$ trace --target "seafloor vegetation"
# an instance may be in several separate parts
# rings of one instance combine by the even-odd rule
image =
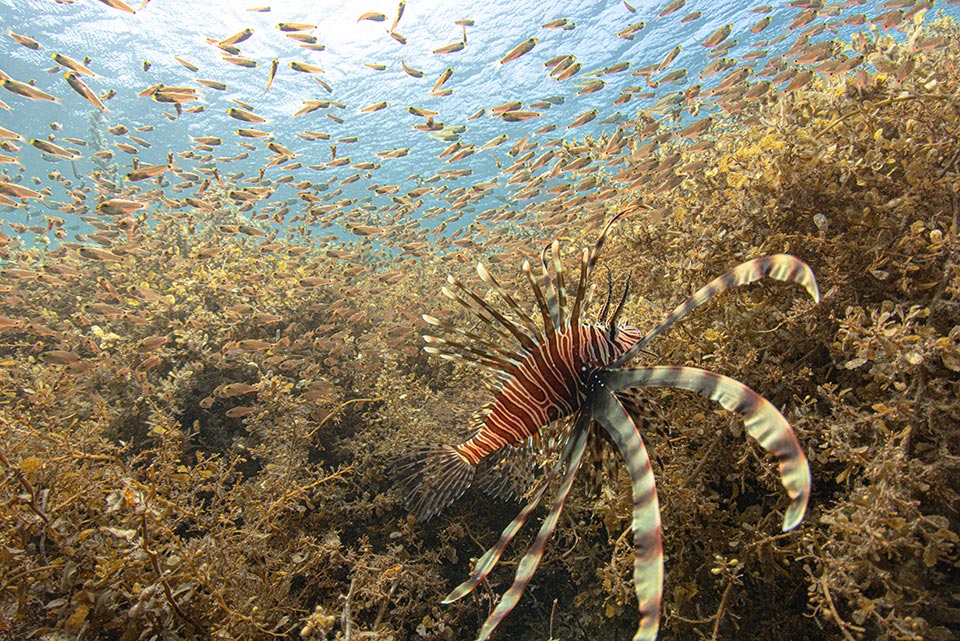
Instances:
[[[960,626],[960,420],[960,161],[957,30],[928,24],[928,33],[943,36],[938,51],[881,38],[861,43],[872,71],[816,77],[801,90],[727,102],[703,138],[683,141],[639,118],[624,163],[599,171],[581,206],[495,227],[482,244],[439,245],[389,261],[369,240],[345,250],[252,235],[258,225],[234,211],[117,218],[94,235],[109,256],[73,242],[44,251],[4,236],[0,336],[0,632],[4,638],[194,639],[211,638],[469,639],[511,576],[509,559],[476,598],[443,607],[439,602],[517,510],[474,491],[427,525],[418,525],[402,510],[392,464],[413,442],[460,440],[488,394],[472,373],[421,353],[422,311],[450,318],[457,312],[438,292],[447,272],[473,280],[473,264],[482,259],[501,280],[520,289],[518,252],[532,258],[551,234],[536,231],[550,217],[570,256],[622,205],[640,200],[654,208],[618,225],[603,261],[619,283],[631,271],[634,291],[624,318],[648,327],[693,289],[744,259],[775,252],[793,252],[814,267],[823,295],[818,306],[781,283],[759,284],[724,296],[654,343],[655,362],[702,365],[740,379],[770,399],[790,419],[810,459],[815,489],[806,519],[794,533],[778,533],[784,498],[774,468],[732,415],[688,393],[651,391],[663,423],[650,437],[663,514],[666,572],[661,639],[957,639]],[[631,577],[629,486],[623,472],[572,498],[532,587],[498,632],[498,638],[630,638],[638,619]],[[599,159],[608,141],[586,141]]]

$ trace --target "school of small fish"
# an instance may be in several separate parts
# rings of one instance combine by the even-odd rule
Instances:
[[[619,197],[621,186],[658,192],[674,187],[688,169],[672,166],[669,158],[633,166],[639,157],[653,158],[667,135],[708,147],[716,112],[734,120],[748,100],[767,100],[802,89],[818,74],[866,74],[866,64],[877,64],[867,49],[870,34],[908,29],[919,51],[937,47],[940,42],[916,29],[931,4],[891,0],[874,17],[855,12],[860,2],[824,5],[817,0],[800,0],[778,11],[789,23],[774,39],[757,41],[737,59],[731,53],[738,43],[728,22],[693,44],[712,60],[695,74],[675,66],[684,44],[650,60],[589,61],[563,51],[563,34],[576,32],[577,24],[564,16],[530,27],[530,37],[497,55],[495,66],[506,70],[536,55],[544,74],[559,83],[556,95],[479,106],[466,120],[451,122],[436,99],[453,95],[461,78],[455,60],[469,51],[468,33],[485,27],[470,18],[453,21],[460,39],[430,45],[433,55],[455,61],[434,79],[403,51],[406,1],[400,1],[393,12],[361,11],[355,19],[358,37],[374,37],[367,24],[390,24],[386,31],[394,46],[384,50],[384,61],[364,61],[361,66],[379,73],[398,66],[413,80],[422,80],[432,108],[398,104],[387,99],[352,105],[335,98],[342,90],[328,76],[315,24],[278,20],[267,34],[259,23],[232,34],[211,34],[202,45],[216,48],[225,64],[245,67],[258,76],[268,67],[260,95],[229,98],[222,112],[241,123],[233,134],[191,136],[189,149],[168,152],[165,162],[150,164],[139,159],[155,144],[161,125],[110,124],[97,141],[61,134],[58,122],[46,136],[24,118],[34,100],[76,107],[79,97],[112,121],[109,101],[133,98],[119,87],[110,88],[107,73],[89,55],[80,61],[55,51],[49,54],[64,82],[0,74],[0,85],[14,96],[0,106],[10,114],[0,132],[3,170],[0,205],[10,208],[42,208],[55,213],[52,234],[66,241],[70,224],[59,225],[56,217],[131,213],[110,203],[117,198],[139,204],[141,210],[209,211],[234,207],[270,235],[309,236],[316,228],[329,226],[406,250],[442,252],[470,233],[491,233],[491,222],[556,226],[579,216],[575,211],[600,212]],[[212,69],[201,69],[183,53],[167,62],[190,73],[175,85],[160,82],[136,89],[136,97],[161,104],[160,118],[202,123],[205,111],[217,109],[229,88]],[[409,120],[410,126],[442,144],[435,156],[442,164],[436,172],[415,171],[403,182],[380,183],[384,163],[407,156],[412,148],[349,133],[350,113]],[[327,98],[306,97],[290,117],[299,118],[320,110],[337,133],[306,128],[295,134],[300,141],[329,146],[328,150],[296,144],[273,131],[277,124],[256,112],[272,88],[293,73],[311,76]],[[617,10],[624,25],[610,32],[611,40],[637,41],[653,28],[701,21],[700,12],[678,13],[687,3],[677,0],[659,10],[651,21],[636,20],[637,9],[624,1]],[[254,40],[293,39],[305,59],[256,59],[244,54],[243,46]],[[39,152],[50,163],[73,162],[74,180],[58,172],[54,185],[24,171],[19,154]],[[592,107],[567,120],[551,119],[551,107],[601,92],[609,98],[607,113]],[[502,133],[489,140],[471,140],[469,122],[483,117],[500,119]],[[131,24],[151,9],[146,1],[138,9],[119,0],[101,0],[107,7],[130,15]],[[757,35],[769,27],[776,8],[768,4],[751,9],[759,16],[749,31]],[[45,53],[43,40],[9,30],[11,45]],[[365,157],[344,153],[361,141],[381,148]],[[230,162],[260,162],[258,172],[228,172]],[[855,28],[852,46],[830,35]],[[93,161],[95,169],[80,180],[78,161]],[[579,139],[576,130],[591,123],[601,125]],[[161,62],[143,61],[143,68],[157,75]],[[270,7],[252,7],[250,15],[269,15]],[[522,129],[517,124],[532,120],[537,127]],[[635,117],[622,112],[635,105]]]

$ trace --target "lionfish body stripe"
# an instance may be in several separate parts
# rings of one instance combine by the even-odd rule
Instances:
[[[540,429],[553,421],[576,412],[587,394],[586,382],[592,373],[610,361],[611,357],[622,353],[641,337],[638,330],[626,327],[621,327],[616,341],[610,342],[601,327],[586,326],[573,328],[557,334],[533,353],[517,368],[517,372],[503,385],[477,434],[467,441],[454,447],[473,465],[504,446],[515,445],[536,434]]]
[[[479,278],[506,305],[506,314],[451,276],[442,292],[476,318],[492,337],[425,315],[423,320],[457,338],[425,336],[427,352],[491,372],[499,382],[492,402],[480,417],[474,435],[459,444],[421,445],[401,462],[400,471],[409,490],[404,505],[420,520],[426,520],[457,499],[472,483],[482,462],[481,487],[494,495],[525,496],[525,505],[488,551],[477,561],[470,577],[442,601],[452,603],[473,591],[493,569],[558,477],[561,481],[537,535],[518,565],[514,581],[482,625],[477,641],[485,641],[516,604],[535,573],[585,456],[587,443],[600,443],[599,434],[616,447],[631,477],[635,585],[640,618],[634,641],[654,641],[659,628],[664,570],[660,513],[654,474],[637,424],[647,422],[647,411],[634,398],[640,387],[672,387],[693,391],[740,415],[750,436],[777,459],[782,483],[792,501],[783,518],[783,531],[797,527],[804,515],[810,494],[810,470],[797,437],[781,413],[762,396],[734,379],[698,368],[665,366],[623,367],[651,341],[682,318],[726,290],[768,277],[802,285],[816,302],[820,297],[813,271],[802,261],[785,253],[749,260],[720,275],[675,307],[663,321],[644,334],[637,328],[617,322],[628,292],[629,276],[620,300],[611,313],[612,282],[596,325],[582,322],[593,291],[591,276],[610,228],[629,212],[620,213],[607,223],[593,247],[582,249],[576,287],[568,298],[566,273],[557,240],[540,252],[540,278],[526,260],[521,266],[540,317],[539,325],[481,264],[477,268]],[[537,484],[530,477],[544,459],[531,457],[545,427],[552,425],[547,453],[562,448],[558,458]]]

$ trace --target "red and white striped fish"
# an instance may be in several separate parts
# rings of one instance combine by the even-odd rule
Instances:
[[[635,557],[634,579],[641,617],[634,641],[654,641],[658,630],[663,577],[660,517],[654,478],[635,415],[627,411],[628,399],[638,387],[674,387],[694,391],[743,416],[748,435],[778,459],[782,482],[792,501],[784,516],[783,531],[791,530],[802,520],[810,492],[810,469],[796,436],[780,412],[764,398],[735,379],[697,368],[670,366],[623,367],[653,339],[696,308],[727,289],[769,277],[802,285],[817,302],[820,296],[813,273],[803,261],[784,253],[747,261],[716,278],[678,306],[664,321],[647,333],[617,322],[628,290],[610,314],[610,293],[596,324],[584,324],[581,319],[590,301],[590,278],[610,228],[628,212],[620,213],[607,224],[592,248],[582,250],[578,284],[568,311],[564,269],[557,240],[549,248],[554,274],[548,269],[547,248],[541,253],[542,289],[528,261],[522,266],[542,319],[539,325],[480,263],[477,270],[481,280],[505,302],[505,315],[450,275],[443,293],[473,314],[489,331],[489,337],[425,315],[425,321],[446,331],[449,338],[425,336],[428,352],[450,360],[478,366],[494,374],[499,382],[496,394],[473,435],[462,443],[420,446],[399,467],[410,490],[404,505],[420,520],[426,520],[457,499],[473,483],[479,467],[487,475],[481,484],[492,493],[527,497],[527,504],[505,529],[497,543],[478,560],[471,577],[443,599],[448,604],[470,593],[491,571],[555,478],[561,476],[560,488],[534,542],[518,565],[515,580],[484,623],[477,638],[484,641],[516,604],[536,570],[582,462],[590,434],[604,434],[618,449],[632,478]],[[528,445],[549,428],[563,449],[557,462],[530,491]]]
[[[541,258],[543,276],[548,282],[545,297],[534,277],[529,262],[524,263],[523,270],[534,290],[544,325],[539,327],[480,263],[477,268],[480,278],[501,296],[517,322],[496,310],[452,276],[447,277],[451,288],[443,287],[443,293],[476,315],[504,344],[498,345],[476,334],[462,330],[429,315],[422,316],[426,322],[456,334],[460,340],[425,336],[427,352],[448,359],[480,366],[492,372],[501,382],[496,397],[473,436],[461,444],[427,446],[416,451],[408,461],[405,470],[418,481],[407,498],[406,507],[420,520],[427,520],[458,498],[473,482],[477,464],[492,455],[505,453],[505,448],[522,446],[542,428],[559,419],[577,413],[586,395],[586,381],[593,372],[618,357],[643,337],[637,328],[616,324],[619,306],[609,321],[595,325],[580,325],[584,287],[596,262],[608,231],[618,216],[604,229],[592,250],[584,250],[578,294],[568,315],[565,310],[564,272],[557,241],[551,247],[556,274],[555,285],[547,269],[545,248]]]

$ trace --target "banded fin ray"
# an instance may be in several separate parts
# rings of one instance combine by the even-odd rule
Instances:
[[[592,248],[584,247],[582,252],[580,274],[577,288],[571,308],[569,322],[572,327],[581,324],[580,316],[583,310],[587,308],[592,290],[587,285],[590,281],[609,232],[620,220],[646,206],[638,205],[637,207],[620,212],[608,221],[601,232]],[[600,315],[602,320],[606,313],[605,309]]]
[[[529,497],[538,485],[537,477],[539,473],[550,469],[563,460],[561,454],[565,450],[569,439],[572,423],[569,419],[560,419],[543,428],[536,434],[529,436],[523,444],[508,445],[485,459],[483,464],[478,464],[477,473],[474,484],[489,495],[497,498],[521,501]],[[484,419],[482,415],[477,418],[478,424]]]
[[[423,339],[428,344],[423,349],[428,353],[437,355],[445,359],[477,366],[493,373],[501,380],[506,380],[515,374],[524,357],[473,332],[456,327],[445,321],[424,313],[421,318],[427,323],[463,337],[469,342],[461,342],[438,336],[424,335]]]
[[[593,270],[600,258],[600,254],[611,228],[623,218],[636,210],[629,210],[621,212],[609,220],[600,233],[592,247],[584,247],[580,256],[580,276],[577,280],[577,289],[573,297],[573,301],[570,305],[570,317],[568,321],[568,326],[576,326],[580,324],[580,315],[589,303],[591,289],[587,284],[593,274]],[[559,259],[559,255],[555,254],[554,259],[555,264]]]
[[[568,473],[571,468],[576,469],[572,462],[572,456],[577,446],[576,441],[589,423],[589,419],[582,416],[566,440],[563,452],[555,465],[540,483],[538,488],[514,519],[503,530],[498,540],[476,563],[470,577],[449,593],[443,600],[442,604],[450,604],[462,598],[474,590],[477,585],[484,580],[497,564],[510,543],[526,522],[552,482],[566,464]]]
[[[598,317],[601,323],[607,318],[609,308],[612,297],[613,288],[612,275],[608,267],[607,272],[607,294],[602,307],[599,312]]]
[[[592,248],[584,247],[581,263],[581,273],[574,301],[571,307],[570,323],[575,326],[581,323],[580,314],[588,306],[592,288],[587,288],[585,283],[589,283],[610,230],[623,218],[647,206],[639,205],[631,209],[622,211],[608,221],[601,232]],[[606,315],[606,305],[600,315],[601,319]]]
[[[533,543],[518,564],[513,584],[503,595],[482,626],[476,641],[486,641],[500,623],[516,605],[537,569],[542,558],[547,544],[555,529],[565,501],[569,494],[584,454],[588,433],[588,429],[576,428],[570,440],[571,449],[561,484],[550,510],[544,519]]]
[[[589,275],[589,266],[590,250],[584,247],[581,253],[580,267],[578,281],[570,313],[570,325],[574,327],[580,325],[580,316],[581,310],[585,307],[588,302],[587,298],[584,293],[586,291]]]
[[[475,485],[484,491],[489,496],[500,499],[521,499],[535,484],[533,459],[536,449],[529,439],[524,444],[515,446],[507,445],[484,459],[483,463],[478,465]]]
[[[511,338],[516,341],[525,353],[529,354],[537,348],[537,344],[534,339],[527,335],[524,328],[519,327],[459,281],[453,275],[448,275],[447,281],[469,297],[473,305],[458,296],[451,290],[445,287],[441,290],[443,294],[456,301],[476,315],[496,333],[509,342]]]
[[[560,246],[559,240],[554,240],[550,247],[555,276],[555,285],[557,300],[557,307],[559,323],[560,327],[565,329],[570,327],[570,319],[565,314],[567,307],[566,285],[565,282],[566,272],[564,263],[560,256],[559,250]],[[543,254],[540,259],[543,260]]]
[[[542,320],[545,335],[550,336],[557,333],[558,329],[555,325],[544,294],[532,272],[532,268],[528,260],[522,264],[522,270],[533,292]]]
[[[479,366],[507,379],[514,370],[518,367],[519,363],[512,360],[507,360],[493,355],[483,350],[471,347],[462,343],[432,336],[426,335],[422,338],[429,344],[423,348],[425,352],[437,355],[448,360],[463,362]]]
[[[629,287],[631,279],[631,275],[629,272],[624,283],[622,294],[615,308],[608,318],[603,319],[603,323],[609,326],[613,326],[617,323],[625,305],[629,292]]]
[[[523,360],[523,355],[517,353],[474,332],[457,327],[446,321],[424,313],[421,317],[426,323],[457,334],[473,342],[475,346],[489,352],[495,353],[507,360],[519,362]]]
[[[637,207],[620,212],[610,219],[604,227],[593,247],[589,250],[589,254],[587,264],[586,280],[589,282],[610,230],[622,219],[638,210],[647,207],[644,205],[638,205]]]
[[[546,340],[540,329],[533,320],[516,301],[500,284],[481,262],[477,264],[477,272],[482,281],[492,289],[503,299],[514,314],[521,320],[532,339],[537,342],[541,343]]]
[[[634,421],[626,411],[611,389],[595,389],[590,411],[594,420],[601,425],[619,449],[631,478],[632,488],[632,529],[634,537],[634,583],[640,615],[640,620],[633,641],[653,641],[656,637],[659,626],[664,570],[660,513],[655,480],[647,451]]]
[[[555,240],[551,245],[545,246],[541,252],[540,259],[541,270],[543,281],[543,288],[546,298],[547,309],[550,315],[551,322],[558,332],[562,332],[565,327],[563,320],[563,309],[560,303],[562,296],[561,292],[549,271],[546,259],[546,254],[548,247],[556,247],[557,254],[559,250],[559,242]],[[562,286],[562,264],[557,260],[554,264],[560,266],[561,271],[557,274],[557,278]]]
[[[650,366],[630,369],[605,370],[602,375],[603,384],[612,391],[630,387],[672,387],[689,390],[718,402],[726,409],[742,416],[748,435],[759,443],[762,448],[777,458],[782,483],[792,501],[785,513],[782,530],[788,531],[796,527],[803,518],[811,491],[811,476],[807,460],[793,430],[778,409],[762,396],[735,379],[706,370],[692,367]]]
[[[786,254],[776,254],[758,258],[742,263],[714,279],[676,307],[666,319],[649,332],[636,344],[607,367],[614,368],[624,365],[651,341],[693,310],[707,302],[726,290],[760,280],[768,276],[776,280],[801,284],[815,301],[819,303],[819,291],[814,274],[807,264],[794,256]]]

